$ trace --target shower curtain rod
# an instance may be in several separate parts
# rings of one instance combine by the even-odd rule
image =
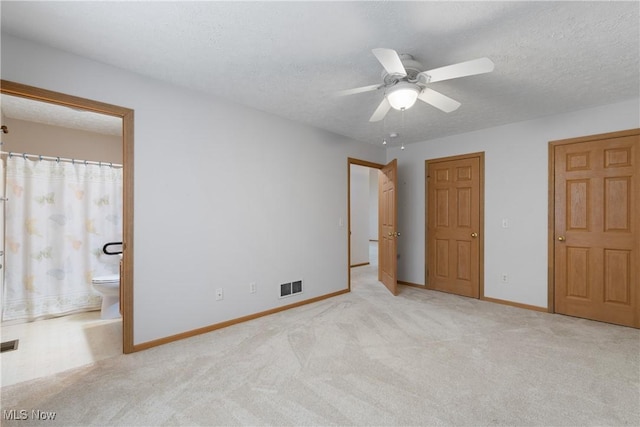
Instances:
[[[2,151],[0,154],[2,155],[6,155],[9,157],[15,156],[22,157],[26,159],[31,158],[39,160],[54,160],[57,162],[67,162],[83,164],[90,164],[102,166],[106,166],[119,168],[123,165],[110,162],[92,161],[85,160],[81,160],[69,158],[56,157],[22,153],[8,152]]]

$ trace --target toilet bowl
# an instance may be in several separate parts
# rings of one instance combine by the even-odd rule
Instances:
[[[120,279],[119,274],[112,274],[114,275],[99,276],[92,279],[93,288],[102,295],[101,318],[104,319],[113,319],[121,317],[119,304],[120,292],[119,286],[120,284]]]

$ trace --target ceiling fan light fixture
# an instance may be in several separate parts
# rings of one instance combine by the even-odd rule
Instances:
[[[387,90],[386,95],[388,101],[392,108],[399,110],[411,108],[415,103],[418,97],[420,90],[418,86],[414,84],[406,82],[400,82]]]

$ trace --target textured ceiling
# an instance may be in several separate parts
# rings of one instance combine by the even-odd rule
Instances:
[[[122,120],[121,118],[72,108],[33,100],[25,98],[2,94],[0,97],[1,110],[4,116],[9,118],[87,131],[108,135],[122,136]]]
[[[2,31],[148,76],[185,86],[363,141],[379,144],[384,133],[399,132],[398,142],[409,143],[639,97],[640,63],[639,2],[18,2],[2,1]],[[372,124],[368,120],[384,95],[381,90],[344,97],[334,97],[335,91],[380,83],[382,68],[370,51],[381,46],[412,55],[428,69],[486,56],[496,64],[493,73],[434,83],[429,87],[463,103],[459,109],[448,114],[420,102],[404,114],[392,110],[384,121]]]

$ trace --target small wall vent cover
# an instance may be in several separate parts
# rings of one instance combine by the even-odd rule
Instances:
[[[302,281],[300,280],[298,281],[292,282],[292,293],[294,294],[302,292]]]
[[[303,280],[298,280],[293,282],[284,283],[280,285],[280,298],[288,297],[302,292],[303,288]]]
[[[289,283],[285,283],[280,285],[280,298],[292,295],[291,284],[289,281]]]
[[[4,352],[16,350],[18,349],[18,345],[19,341],[18,339],[14,340],[13,340],[1,343],[0,352]]]

